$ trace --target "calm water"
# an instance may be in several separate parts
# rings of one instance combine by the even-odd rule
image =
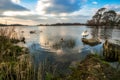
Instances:
[[[100,44],[96,46],[91,46],[83,44],[81,40],[82,37],[81,34],[83,31],[88,30],[89,34],[90,35],[86,38],[98,37],[98,35],[101,39],[102,43],[104,42],[106,38],[109,39],[115,39],[120,40],[120,30],[118,29],[111,29],[101,28],[103,29],[97,28],[92,28],[85,26],[54,26],[56,27],[50,26],[38,26],[40,27],[34,26],[29,26],[25,27],[17,27],[16,30],[20,35],[20,37],[22,37],[24,36],[26,40],[26,42],[25,47],[26,45],[29,49],[31,53],[34,57],[36,63],[37,63],[44,60],[44,59],[49,57],[52,60],[65,62],[63,61],[69,61],[74,63],[74,61],[78,61],[84,58],[87,54],[92,53],[96,53],[100,55],[102,55],[102,44]],[[71,40],[76,44],[71,46],[73,47],[67,47],[64,42],[60,43],[62,38],[62,40],[64,40],[69,41]],[[30,31],[34,31],[36,33],[31,34],[30,35]],[[56,44],[57,44],[58,48],[52,46]]]

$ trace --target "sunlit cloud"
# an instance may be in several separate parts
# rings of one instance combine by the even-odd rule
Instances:
[[[12,17],[2,17],[1,19],[0,17],[0,21],[5,24],[7,23],[8,24],[22,24],[27,25],[32,25],[36,23],[36,24],[38,23],[32,20],[26,20]],[[28,23],[29,23],[30,24],[28,24]]]
[[[99,8],[92,8],[86,5],[84,5],[81,9],[70,14],[70,16],[75,16],[80,15],[83,16],[81,15],[86,16],[93,16],[98,9]]]
[[[116,5],[112,4],[112,5],[107,4],[105,5],[104,6],[104,7],[111,10],[115,10],[116,12],[120,12],[120,5]]]
[[[4,14],[2,15],[7,16],[26,16],[30,15],[35,14],[34,12],[30,11],[6,11],[2,13]]]
[[[11,0],[13,3],[20,4],[20,1],[22,0]]]
[[[70,15],[66,13],[63,13],[59,14],[59,16],[66,16]]]

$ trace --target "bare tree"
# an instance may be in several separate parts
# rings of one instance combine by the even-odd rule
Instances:
[[[103,22],[107,25],[115,25],[116,21],[116,17],[117,13],[113,10],[109,10],[109,11],[104,12],[102,19]]]
[[[98,25],[100,25],[101,19],[106,9],[107,8],[100,8],[92,18],[93,19],[95,24]]]

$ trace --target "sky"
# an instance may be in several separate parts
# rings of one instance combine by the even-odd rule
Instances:
[[[91,19],[94,14],[95,14],[97,10],[104,7],[110,9],[115,10],[119,15],[120,13],[120,0],[0,0],[0,23],[15,24],[24,24],[28,25],[43,24],[63,23],[86,23],[87,20]]]

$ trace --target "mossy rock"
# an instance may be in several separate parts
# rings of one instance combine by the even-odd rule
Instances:
[[[90,39],[82,38],[82,42],[85,44],[92,46],[96,46],[97,45],[102,43],[97,39],[92,38]]]
[[[119,55],[120,51],[120,44],[118,44],[118,42],[114,40],[110,41],[108,40],[107,39],[103,45],[103,56],[106,58],[104,59],[111,62],[118,61],[120,60],[120,57],[119,59],[120,55],[120,53]]]
[[[114,80],[113,77],[114,79],[114,75],[115,77],[117,73],[116,69],[112,68],[109,64],[107,64],[97,57],[93,55],[89,55],[85,58],[86,59],[81,62],[80,63],[77,67],[78,68],[73,68],[72,70],[72,74],[66,78],[68,79],[66,80]],[[120,76],[119,77],[120,79]]]

